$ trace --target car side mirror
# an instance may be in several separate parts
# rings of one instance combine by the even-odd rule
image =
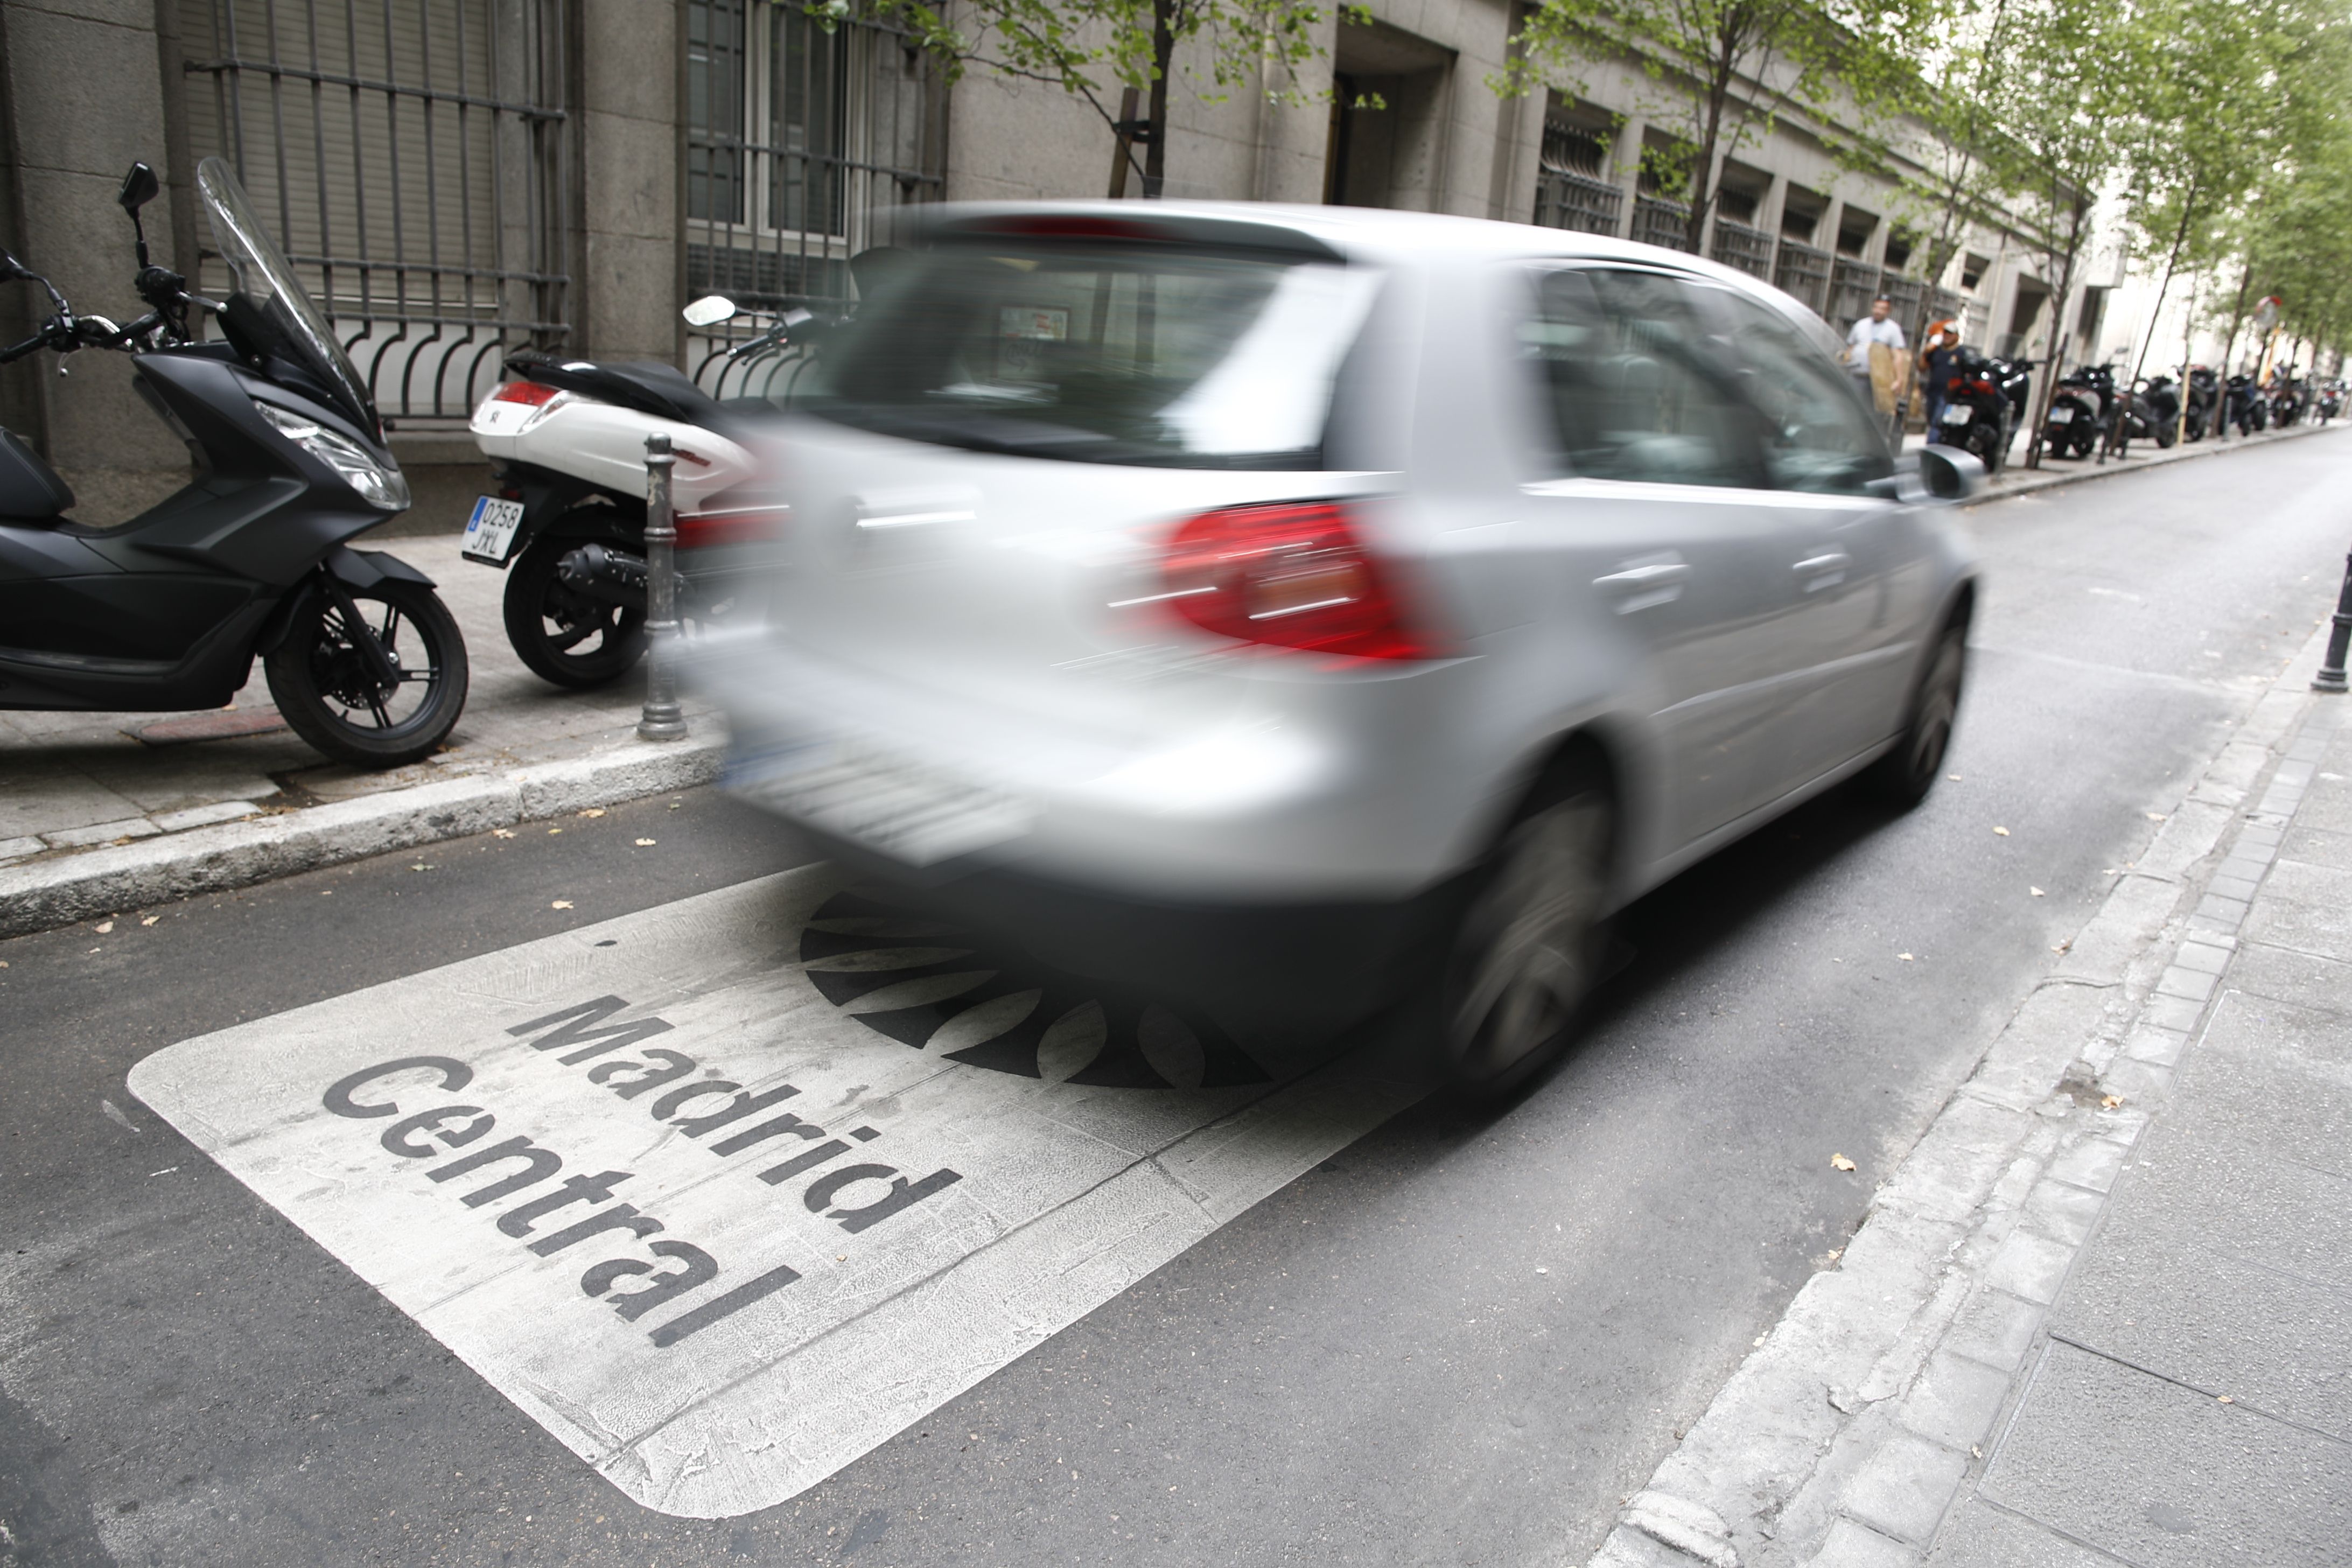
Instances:
[[[1922,447],[1917,453],[1919,476],[1929,496],[1943,501],[1963,501],[1974,496],[1982,489],[1986,472],[1981,462],[1969,452],[1939,445]]]
[[[684,321],[690,326],[704,327],[719,324],[730,320],[739,312],[734,301],[723,296],[714,294],[698,299],[687,305],[681,312]]]
[[[118,202],[126,211],[134,215],[142,207],[155,198],[160,191],[160,181],[151,166],[142,162],[135,162],[126,174],[118,195]]]

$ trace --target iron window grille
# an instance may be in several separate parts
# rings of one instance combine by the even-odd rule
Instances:
[[[568,334],[569,278],[562,263],[566,223],[563,0],[181,0],[191,152],[226,159],[362,374],[382,413],[404,424],[462,421],[497,380],[507,351],[558,343]],[[226,268],[200,234],[199,291],[226,291]]]
[[[1534,222],[1539,226],[1615,237],[1622,233],[1623,193],[1617,186],[1591,178],[1546,168],[1538,174]]]
[[[1775,286],[1792,296],[1818,314],[1823,312],[1831,272],[1831,255],[1826,251],[1783,237],[1777,247],[1772,280]]]
[[[873,246],[891,244],[914,209],[939,198],[941,190],[939,82],[927,57],[908,34],[868,21],[843,20],[827,31],[794,0],[688,0],[687,268],[689,295],[721,292],[750,310],[838,315],[855,301],[849,259]],[[735,361],[725,352],[767,324],[740,319],[689,338],[689,364],[697,381],[715,395],[787,396],[807,363],[795,350]]]
[[[1713,259],[1768,281],[1773,274],[1774,238],[1766,231],[1746,224],[1732,221],[1718,216],[1715,222],[1711,246]]]
[[[1691,251],[1688,232],[1690,208],[1685,205],[1642,195],[1635,199],[1631,238],[1636,241],[1678,250]]]

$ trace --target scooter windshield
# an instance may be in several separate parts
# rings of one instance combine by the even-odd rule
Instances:
[[[299,281],[291,264],[261,225],[238,181],[226,162],[217,156],[205,158],[198,166],[197,183],[216,247],[230,270],[236,293],[247,297],[283,336],[289,347],[363,429],[380,437],[380,421],[362,378]]]

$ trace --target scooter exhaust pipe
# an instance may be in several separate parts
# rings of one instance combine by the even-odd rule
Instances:
[[[593,542],[572,550],[559,559],[557,570],[559,578],[568,588],[596,601],[642,612],[648,605],[648,563],[643,555]]]

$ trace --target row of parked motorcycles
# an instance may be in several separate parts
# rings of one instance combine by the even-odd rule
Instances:
[[[2044,446],[2053,456],[2086,458],[2104,444],[2109,453],[2121,453],[2132,439],[2147,439],[2167,449],[2181,439],[2196,442],[2234,427],[2241,436],[2312,420],[2327,424],[2342,410],[2347,388],[2340,378],[2322,382],[2282,370],[2264,384],[2247,374],[2231,375],[2225,383],[2210,366],[2190,366],[2184,384],[2164,374],[2133,380],[2126,390],[2110,365],[2078,365],[2059,383],[2046,418]]]

